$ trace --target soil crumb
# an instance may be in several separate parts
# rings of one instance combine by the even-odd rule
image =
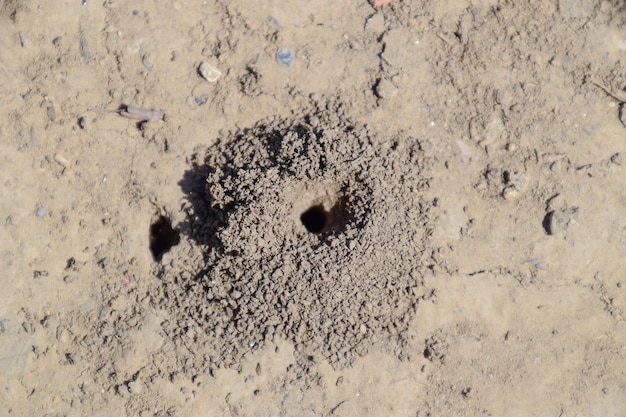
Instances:
[[[375,347],[407,357],[402,348],[409,337],[407,328],[420,302],[426,295],[423,278],[429,269],[432,251],[429,247],[430,221],[423,193],[428,187],[429,162],[419,141],[411,137],[378,135],[346,116],[341,105],[328,105],[295,118],[264,120],[249,128],[225,135],[205,151],[203,161],[194,169],[206,175],[206,194],[193,203],[186,229],[190,242],[202,249],[202,260],[193,263],[198,270],[191,272],[189,262],[173,256],[156,272],[162,281],[159,304],[180,320],[179,325],[169,326],[173,340],[196,342],[199,333],[215,352],[208,359],[215,365],[239,363],[245,354],[278,337],[294,343],[298,362],[302,365],[327,359],[335,368],[345,367]]]

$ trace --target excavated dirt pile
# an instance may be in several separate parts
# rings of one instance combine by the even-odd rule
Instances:
[[[420,143],[412,137],[383,136],[372,133],[367,126],[347,120],[340,106],[318,111],[298,119],[262,121],[252,128],[227,135],[208,148],[198,171],[208,173],[203,207],[196,207],[188,232],[195,246],[202,248],[203,266],[191,274],[189,264],[173,258],[157,273],[164,283],[160,303],[180,318],[179,324],[170,327],[173,336],[198,343],[198,334],[203,333],[204,357],[216,364],[237,363],[245,353],[278,336],[294,342],[297,354],[304,362],[326,359],[334,366],[344,366],[376,345],[405,357],[402,347],[408,339],[407,328],[420,300],[428,294],[422,282],[430,264],[428,203],[421,194],[428,188],[428,162]]]

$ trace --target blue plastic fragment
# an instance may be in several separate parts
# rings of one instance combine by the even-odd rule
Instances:
[[[276,56],[279,61],[288,67],[290,66],[295,59],[295,56],[292,51],[286,48],[279,48],[276,55]]]

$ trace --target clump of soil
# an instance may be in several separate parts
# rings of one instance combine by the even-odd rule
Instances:
[[[374,135],[366,126],[347,119],[341,108],[331,106],[298,119],[266,121],[222,138],[206,150],[205,162],[197,169],[207,173],[205,207],[197,209],[188,234],[202,248],[204,265],[192,276],[179,260],[168,261],[159,273],[164,285],[162,303],[181,319],[178,326],[172,326],[172,336],[189,338],[189,318],[195,323],[192,338],[201,330],[213,352],[208,355],[213,363],[238,363],[245,353],[278,336],[293,342],[300,358],[306,361],[327,360],[335,366],[344,366],[376,345],[395,351],[401,356],[409,323],[424,293],[423,276],[428,270],[429,205],[421,195],[428,186],[428,167],[419,142],[411,137]]]

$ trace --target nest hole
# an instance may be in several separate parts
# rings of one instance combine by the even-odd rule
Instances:
[[[154,260],[158,262],[161,261],[163,255],[180,242],[180,237],[178,232],[172,228],[170,219],[164,216],[159,216],[150,224],[149,237],[150,242],[149,247]]]
[[[303,225],[307,231],[314,234],[318,234],[324,231],[327,226],[328,226],[329,214],[322,205],[316,205],[311,207],[301,214],[300,219]]]

